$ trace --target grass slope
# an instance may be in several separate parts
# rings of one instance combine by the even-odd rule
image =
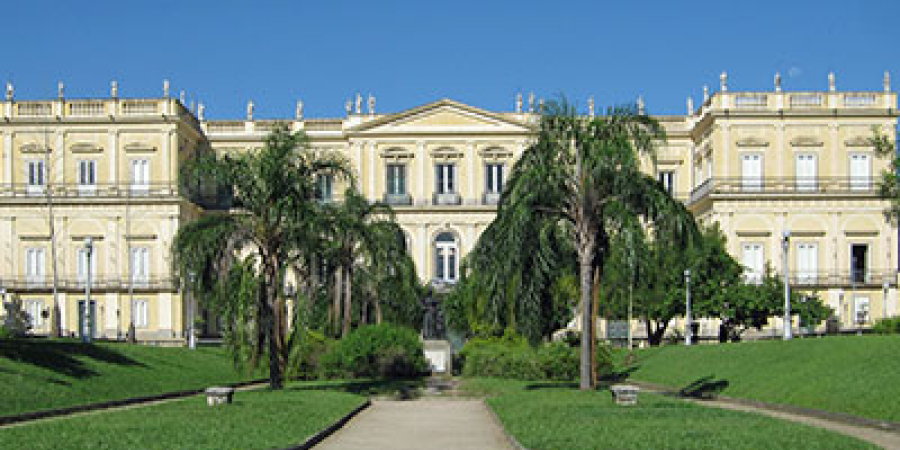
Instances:
[[[0,448],[27,448],[33,450],[50,450],[66,448],[84,450],[175,450],[179,449],[202,450],[220,450],[231,449],[254,450],[291,447],[297,445],[365,402],[365,398],[345,392],[290,389],[282,391],[265,390],[236,392],[233,404],[209,408],[203,396],[143,407],[124,409],[49,420],[0,430]]]
[[[230,354],[223,348],[202,347],[195,350],[183,348],[166,348],[110,343],[83,344],[69,340],[0,340],[0,415],[10,415],[41,410],[183,390],[202,388],[214,384],[230,383],[258,377],[238,373],[234,368]]]
[[[844,413],[878,419],[900,422],[900,408],[897,403],[900,393],[897,377],[900,372],[900,336],[852,336],[838,337],[795,339],[791,341],[766,341],[716,345],[682,346],[668,346],[637,351],[637,361],[630,376],[633,379],[682,388],[696,382],[724,385],[723,395]]]
[[[827,431],[759,415],[711,408],[657,395],[641,394],[638,405],[625,407],[615,405],[608,391],[582,392],[561,383],[531,383],[508,380],[467,380],[466,388],[491,395],[487,402],[501,420],[505,428],[525,447],[532,450],[585,450],[606,449],[629,450],[700,450],[704,449],[755,450],[767,449],[822,450],[874,449],[879,448],[858,440]]]

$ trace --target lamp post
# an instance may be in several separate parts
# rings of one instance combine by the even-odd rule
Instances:
[[[194,325],[195,319],[195,306],[194,285],[196,281],[196,274],[193,270],[188,273],[189,285],[186,293],[189,295],[187,304],[188,308],[188,346],[191,350],[196,348],[196,341]]]
[[[83,305],[83,315],[81,339],[83,343],[91,343],[91,327],[90,325],[92,320],[91,307],[91,300],[90,296],[91,290],[92,272],[91,268],[93,245],[91,237],[84,238],[84,248],[86,257],[85,267],[86,265],[85,299]]]
[[[685,345],[689,346],[692,345],[692,329],[691,306],[691,293],[690,284],[691,270],[687,268],[684,272],[684,278],[686,290],[686,308],[685,323],[686,321],[685,330]]]
[[[890,285],[888,279],[885,278],[883,281],[883,288],[882,311],[882,319],[887,318],[887,309],[888,297]]]
[[[790,231],[784,231],[782,240],[783,260],[784,305],[783,328],[783,340],[790,340],[792,336],[791,309],[790,298],[789,271],[789,263],[788,250],[789,252]]]

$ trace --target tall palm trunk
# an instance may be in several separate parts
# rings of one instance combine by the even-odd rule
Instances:
[[[343,265],[338,265],[335,270],[335,279],[333,291],[333,302],[332,309],[333,329],[336,336],[341,328],[341,308],[343,288]]]
[[[592,286],[592,272],[591,255],[579,255],[580,265],[580,284],[581,310],[582,322],[581,327],[582,333],[581,340],[580,375],[580,384],[579,386],[581,390],[592,390],[591,361],[592,342],[594,338],[592,334],[593,329],[591,324],[592,308],[591,306],[592,302],[591,290]]]
[[[595,267],[593,274],[591,312],[591,352],[590,356],[591,366],[591,384],[592,388],[596,387],[598,383],[598,372],[597,349],[598,341],[597,322],[599,309],[600,283],[601,272],[599,267]]]
[[[264,282],[266,298],[262,302],[264,306],[264,332],[269,345],[270,389],[283,389],[284,362],[283,355],[283,334],[282,330],[283,310],[280,306],[279,295],[279,287],[277,273],[277,263],[273,261],[266,261],[264,270],[265,278]]]
[[[346,337],[350,334],[352,316],[351,313],[352,301],[351,297],[352,293],[352,270],[350,266],[346,266],[346,278],[344,286],[345,291],[344,298],[344,309],[343,318],[342,337]]]
[[[374,295],[373,306],[374,306],[375,318],[376,324],[381,324],[383,319],[380,301],[377,295],[375,297]]]

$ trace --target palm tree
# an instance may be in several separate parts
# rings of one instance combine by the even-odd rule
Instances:
[[[610,109],[604,116],[588,117],[580,114],[564,100],[551,102],[542,110],[535,141],[522,155],[515,165],[501,199],[497,220],[502,231],[510,236],[504,239],[512,245],[530,230],[551,228],[551,224],[562,224],[570,234],[574,245],[578,265],[582,331],[581,350],[580,389],[591,389],[595,383],[593,363],[596,305],[603,265],[613,236],[637,217],[649,224],[659,220],[667,220],[685,231],[692,228],[691,216],[680,202],[674,201],[657,180],[641,171],[642,157],[649,157],[655,164],[655,146],[665,138],[664,131],[655,120],[637,111],[633,106]],[[506,251],[503,256],[494,260],[502,266]]]
[[[379,285],[392,280],[396,287],[408,286],[410,280],[417,280],[406,250],[403,232],[396,223],[393,210],[389,205],[378,202],[369,202],[352,187],[346,190],[342,204],[328,204],[326,215],[330,228],[328,235],[331,245],[328,255],[335,266],[335,283],[332,316],[336,330],[340,328],[341,337],[346,337],[351,330],[352,322],[354,283],[360,282],[357,291],[366,292],[365,302],[360,304],[360,322],[367,322],[368,306],[372,307],[376,324],[383,321],[382,298],[383,292],[379,292]]]
[[[338,156],[317,154],[309,148],[306,136],[301,133],[292,134],[282,127],[267,137],[263,148],[255,152],[219,157],[209,152],[199,154],[187,163],[182,171],[183,185],[193,186],[214,183],[230,189],[235,207],[231,213],[210,214],[180,227],[173,243],[174,265],[182,279],[189,279],[188,274],[195,273],[193,291],[211,296],[217,294],[238,295],[228,291],[228,286],[247,285],[236,278],[246,278],[249,271],[255,288],[247,302],[253,310],[246,323],[238,325],[242,333],[251,328],[253,363],[268,349],[270,386],[274,389],[282,389],[289,348],[284,287],[286,270],[303,259],[306,252],[298,244],[312,240],[309,236],[318,232],[314,224],[322,205],[316,201],[316,180],[319,175],[349,177],[348,164]]]

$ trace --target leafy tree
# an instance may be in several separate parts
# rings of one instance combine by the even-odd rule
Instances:
[[[182,279],[191,280],[191,273],[196,275],[190,288],[199,295],[221,301],[229,295],[236,297],[228,305],[241,313],[231,316],[243,320],[231,325],[235,345],[247,350],[254,365],[266,352],[269,360],[270,386],[274,389],[281,389],[293,333],[289,333],[286,316],[285,274],[290,267],[301,263],[308,254],[302,244],[314,240],[320,232],[315,225],[322,207],[316,200],[316,180],[319,175],[349,177],[348,164],[337,155],[313,153],[303,133],[290,134],[284,127],[267,136],[263,149],[238,155],[217,156],[211,152],[200,153],[186,163],[182,175],[186,179],[182,184],[194,186],[208,183],[227,187],[232,194],[236,211],[226,214],[209,214],[180,227],[173,243],[174,264]],[[236,286],[241,288],[234,292],[225,289]],[[201,177],[199,182],[190,177]]]
[[[582,329],[580,385],[582,389],[591,389],[595,382],[592,351],[596,343],[595,328],[600,279],[611,241],[625,224],[639,217],[652,225],[664,219],[673,230],[691,232],[693,225],[692,218],[681,203],[673,200],[655,179],[641,171],[641,156],[654,157],[656,143],[665,138],[663,130],[656,121],[630,107],[616,108],[596,117],[581,115],[564,101],[550,103],[541,112],[535,141],[521,156],[514,166],[500,202],[497,216],[478,242],[477,253],[481,259],[473,267],[487,271],[490,310],[499,311],[512,291],[523,313],[516,316],[516,320],[531,321],[541,318],[541,287],[551,284],[548,277],[559,254],[552,249],[550,237],[561,232],[570,237],[578,266]],[[527,325],[523,329],[534,330],[539,326]]]
[[[13,337],[23,336],[32,328],[31,324],[33,319],[25,310],[23,302],[18,294],[11,294],[8,300],[3,305],[6,314],[0,317],[0,337],[3,337],[4,334]]]

